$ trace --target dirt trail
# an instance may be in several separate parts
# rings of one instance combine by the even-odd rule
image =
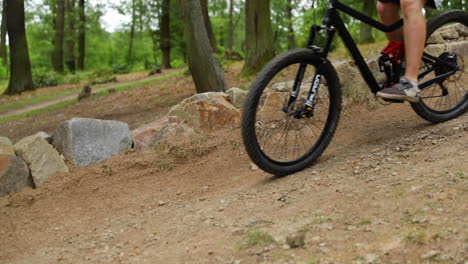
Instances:
[[[417,117],[407,105],[392,105],[373,113],[362,107],[351,107],[342,119],[337,135],[321,160],[312,168],[288,177],[275,179],[260,171],[253,171],[241,145],[238,130],[209,136],[189,148],[172,150],[167,153],[128,153],[105,163],[85,168],[72,168],[71,174],[53,176],[41,189],[24,191],[13,196],[0,199],[0,263],[302,263],[466,263],[468,254],[468,161],[468,114],[441,125],[431,125]],[[306,231],[305,248],[289,249],[285,244],[285,237],[300,230]],[[270,244],[258,237],[259,231],[269,234],[276,241]],[[246,242],[259,242],[257,246],[247,247]]]
[[[13,116],[19,115],[51,106],[68,101],[78,98],[79,92],[49,100],[45,101],[34,104],[19,108],[17,108],[0,113],[0,118],[8,117]],[[140,82],[155,80],[159,79],[166,75],[172,75],[173,73],[162,75],[156,75],[137,80],[128,81],[110,84],[97,88],[93,88],[92,93],[93,95],[99,92],[117,88]]]

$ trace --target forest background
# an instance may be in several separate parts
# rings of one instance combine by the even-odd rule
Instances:
[[[204,24],[211,49],[216,62],[223,66],[234,60],[245,60],[246,66],[240,76],[248,76],[256,73],[266,61],[276,54],[298,47],[304,47],[310,26],[320,23],[328,1],[320,0],[199,0],[204,23],[198,24],[192,19],[183,19],[192,14],[191,6],[195,0],[123,0],[118,1],[58,0],[3,0],[0,54],[2,61],[0,68],[0,93],[16,94],[25,90],[58,85],[64,83],[78,83],[89,80],[118,74],[168,68],[177,68],[187,66],[191,51],[189,45],[199,45],[188,40],[187,35],[196,31]],[[31,68],[32,84],[18,89],[6,90],[15,68],[10,64],[15,55],[10,46],[7,24],[9,2],[24,3],[24,21]],[[376,43],[382,46],[386,44],[384,35],[347,16],[343,16],[352,35],[359,43]],[[376,0],[353,1],[343,0],[342,2],[377,19],[375,10]],[[256,42],[261,36],[249,36],[249,28],[254,26],[249,20],[249,13],[253,12],[267,22],[257,24],[262,35],[266,36],[267,42]],[[432,16],[447,9],[466,9],[466,0],[449,1],[443,0],[443,9],[428,11],[427,16]],[[250,58],[253,54],[267,53],[264,58]],[[253,43],[260,49],[253,52],[249,45]],[[342,44],[338,42],[333,45],[338,53]],[[27,78],[27,74],[20,73],[21,78]],[[109,14],[119,14],[109,18]],[[256,67],[247,69],[249,65]],[[13,15],[16,20],[20,17]],[[189,24],[195,24],[193,28]]]

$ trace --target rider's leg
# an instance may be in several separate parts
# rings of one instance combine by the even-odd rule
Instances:
[[[400,12],[400,7],[397,3],[393,2],[382,2],[378,1],[377,4],[377,10],[380,18],[383,24],[387,25],[391,25],[397,22],[401,19],[400,17],[399,10]],[[393,32],[387,33],[386,33],[388,40],[393,41],[403,41],[403,28],[401,28]]]
[[[406,55],[406,78],[412,82],[417,82],[419,70],[421,63],[424,47],[426,35],[426,22],[423,14],[424,0],[401,0],[401,6],[404,16],[404,35]]]
[[[424,6],[425,0],[401,0],[400,3],[404,16],[404,36],[406,55],[406,70],[405,77],[402,77],[399,83],[391,87],[382,90],[377,93],[377,96],[389,99],[402,100],[413,102],[419,102],[419,90],[417,82],[419,70],[422,59],[426,34],[426,25],[423,13],[422,11]]]

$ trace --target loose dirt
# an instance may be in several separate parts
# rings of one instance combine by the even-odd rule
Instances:
[[[468,213],[468,114],[441,125],[431,125],[417,117],[407,105],[391,105],[372,112],[362,106],[348,107],[332,145],[316,165],[300,173],[283,178],[274,178],[260,171],[254,171],[242,147],[238,129],[203,136],[191,145],[179,148],[160,149],[150,153],[129,152],[104,163],[84,168],[71,167],[71,173],[54,176],[41,189],[28,189],[18,194],[0,199],[0,263],[286,263],[467,263]],[[301,230],[306,232],[304,248],[290,249],[285,243],[286,237]]]

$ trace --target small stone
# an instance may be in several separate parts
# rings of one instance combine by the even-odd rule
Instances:
[[[305,243],[306,232],[302,230],[297,232],[296,233],[286,237],[286,244],[287,244],[292,248],[300,248],[304,247]]]
[[[320,236],[315,236],[311,238],[311,240],[316,242],[320,241]]]
[[[163,206],[167,203],[161,200],[159,201],[158,202],[159,207],[160,206]]]
[[[251,166],[251,170],[254,171],[258,171],[259,169],[259,167],[253,163],[251,163],[250,166]]]
[[[15,153],[13,145],[9,138],[4,137],[0,137],[0,154],[10,155],[15,156]]]
[[[323,242],[318,245],[321,247],[326,247],[328,244],[324,242]]]
[[[379,258],[379,256],[375,254],[366,254],[364,258],[365,259],[365,263],[368,264],[373,264],[378,262]]]
[[[432,250],[428,252],[421,255],[421,259],[425,260],[426,259],[431,259],[441,254],[440,253],[440,252],[436,250]]]
[[[292,248],[287,244],[285,244],[281,247],[284,249],[287,249],[285,250]]]

